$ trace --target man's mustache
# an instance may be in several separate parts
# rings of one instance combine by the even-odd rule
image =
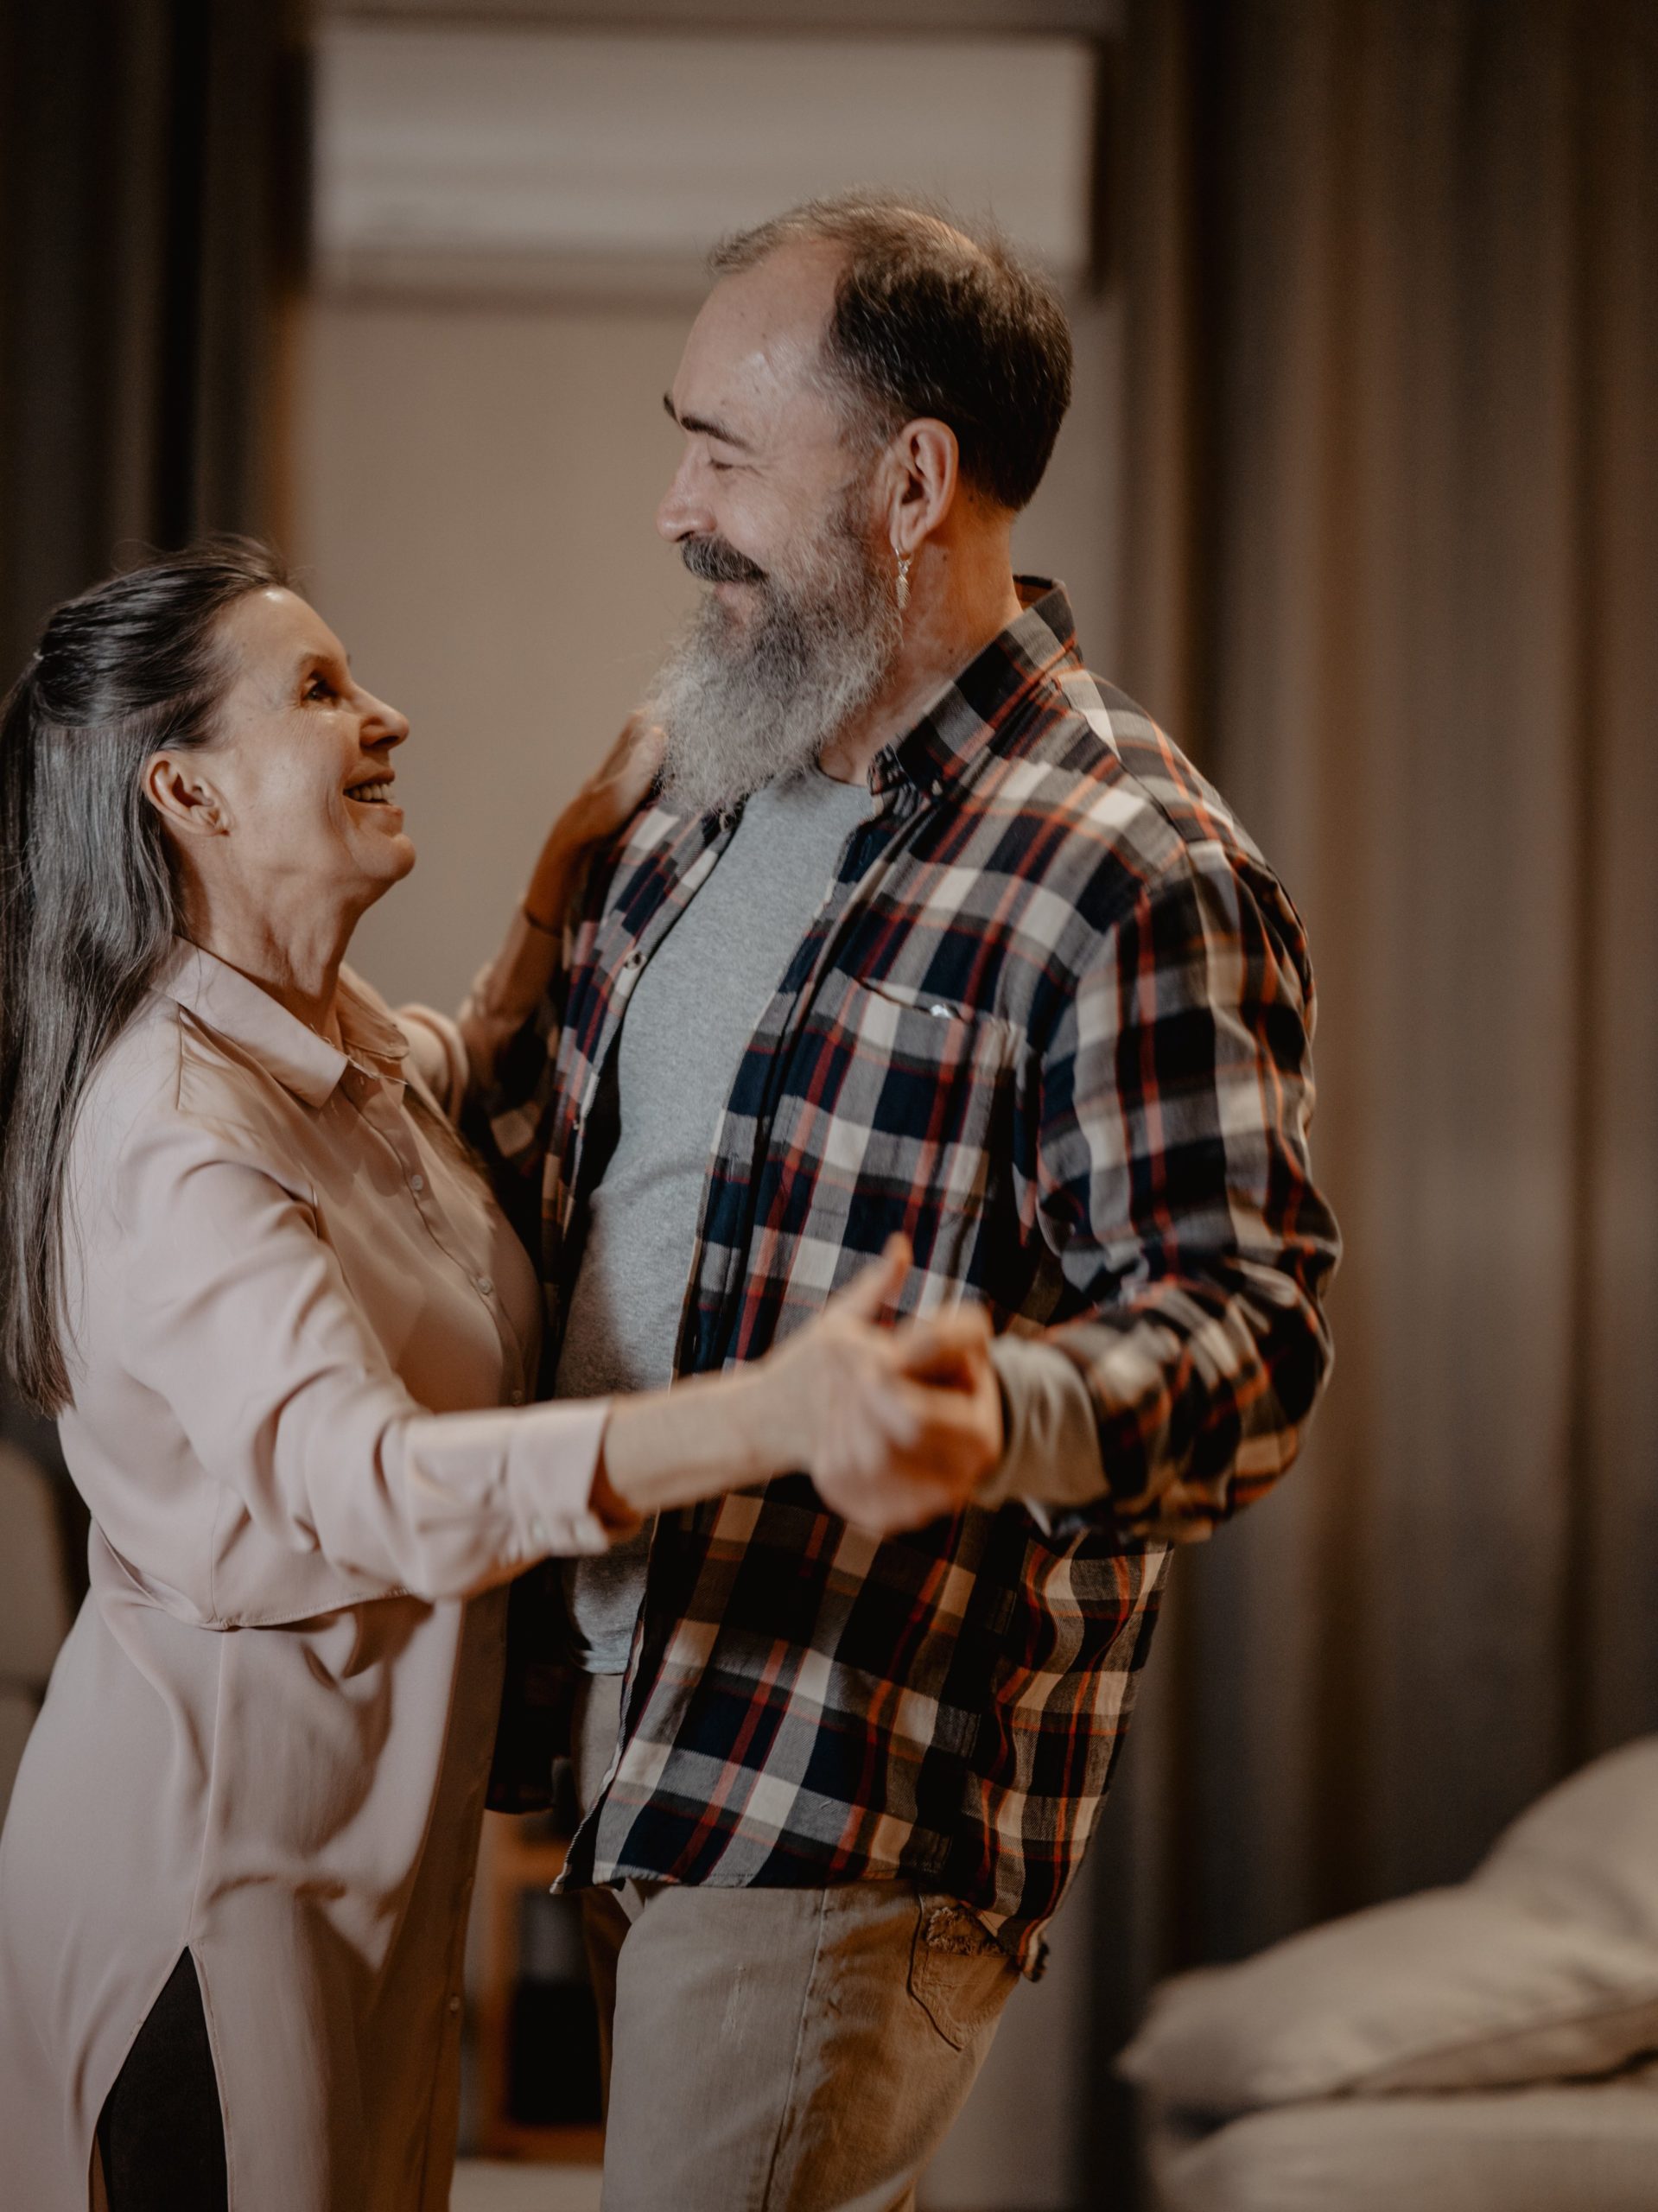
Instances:
[[[690,573],[705,582],[756,583],[765,581],[765,572],[719,536],[692,536],[681,541],[682,559]]]

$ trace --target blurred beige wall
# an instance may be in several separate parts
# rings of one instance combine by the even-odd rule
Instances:
[[[298,412],[295,553],[305,587],[345,641],[363,680],[410,714],[414,732],[398,762],[399,785],[421,859],[416,874],[364,921],[353,957],[389,995],[452,1002],[492,945],[549,820],[627,714],[696,588],[653,529],[654,509],[675,464],[680,437],[662,410],[692,308],[322,300],[313,308],[303,341]],[[1078,310],[1078,394],[1047,481],[1018,533],[1020,564],[1070,582],[1089,658],[1109,667],[1115,594],[1116,319],[1109,304]]]

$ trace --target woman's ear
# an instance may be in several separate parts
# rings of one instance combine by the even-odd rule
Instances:
[[[942,420],[918,418],[907,423],[893,442],[892,450],[896,461],[888,517],[888,535],[896,555],[912,556],[924,539],[938,529],[952,510],[959,490],[959,449],[955,434]]]
[[[147,801],[156,808],[168,828],[178,835],[196,837],[221,836],[232,826],[228,809],[217,788],[201,772],[200,757],[193,753],[177,754],[163,752],[152,755],[144,765],[141,787]]]

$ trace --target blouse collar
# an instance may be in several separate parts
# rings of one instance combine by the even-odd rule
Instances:
[[[408,1043],[401,1029],[359,989],[348,970],[341,970],[336,1001],[343,1051],[311,1029],[253,980],[204,949],[180,938],[156,987],[210,1029],[257,1061],[302,1101],[315,1109],[325,1104],[349,1066],[355,1065],[372,1078],[402,1087]]]

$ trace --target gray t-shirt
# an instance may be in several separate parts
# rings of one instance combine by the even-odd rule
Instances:
[[[715,1137],[747,1042],[814,915],[828,896],[846,838],[873,810],[867,785],[836,782],[816,769],[754,793],[714,872],[657,950],[633,989],[618,1046],[619,1141],[590,1201],[586,1237],[555,1383],[558,1397],[595,1396],[664,1387],[670,1382]],[[589,1674],[623,1670],[643,1590],[648,1529],[600,1557],[568,1561],[563,1574],[574,1659]]]

